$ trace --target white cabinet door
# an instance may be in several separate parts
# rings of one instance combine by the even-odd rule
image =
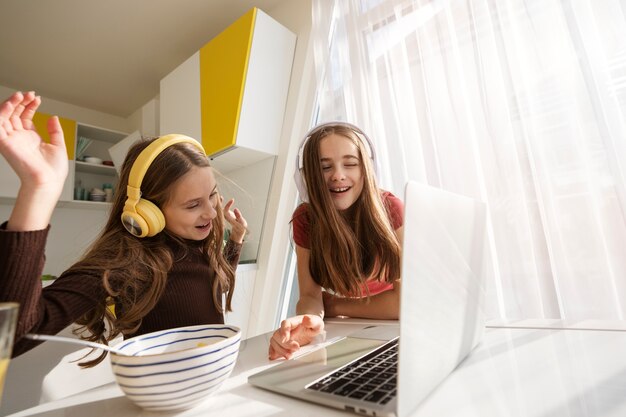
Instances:
[[[0,158],[0,197],[16,197],[19,189],[20,183],[19,179],[8,163],[4,158]]]
[[[5,159],[0,157],[0,197],[7,198],[16,198],[20,187],[20,182],[19,178]],[[64,185],[60,199],[63,201],[71,201],[73,198],[73,186],[74,180],[73,171],[73,161],[68,161],[69,165],[68,169],[69,173]]]

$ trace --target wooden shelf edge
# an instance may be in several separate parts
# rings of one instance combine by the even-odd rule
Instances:
[[[109,202],[81,201],[64,201],[58,201],[56,205],[57,208],[77,208],[81,209],[102,210],[109,210],[113,204]],[[0,196],[0,204],[5,204],[12,205],[15,203],[16,197],[12,197]]]

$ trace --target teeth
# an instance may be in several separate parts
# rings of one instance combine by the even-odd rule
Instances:
[[[336,188],[330,190],[333,192],[342,192],[346,191],[351,187],[343,187],[341,188]]]

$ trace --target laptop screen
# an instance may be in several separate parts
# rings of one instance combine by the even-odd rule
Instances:
[[[401,297],[399,378],[398,383],[398,416],[408,415],[467,355],[480,340],[484,327],[484,270],[486,209],[484,204],[473,199],[414,182],[408,182],[405,191],[405,211]]]
[[[250,376],[248,380],[253,385],[296,398],[368,415],[405,417],[410,414],[426,396],[440,384],[467,355],[480,340],[484,326],[483,303],[483,261],[485,238],[485,208],[483,204],[472,199],[409,181],[405,191],[405,211],[401,290],[400,323],[376,325],[376,321],[330,345],[288,361]],[[399,332],[399,347],[387,346],[388,341],[397,338]]]

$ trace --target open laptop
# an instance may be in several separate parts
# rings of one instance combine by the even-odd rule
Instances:
[[[472,199],[409,181],[405,190],[405,211],[400,314],[399,326],[391,325],[369,326],[325,347],[284,362],[249,377],[247,382],[258,387],[304,400],[367,415],[404,417],[410,414],[418,405],[468,354],[480,341],[484,328],[484,256],[486,213],[484,204]]]

